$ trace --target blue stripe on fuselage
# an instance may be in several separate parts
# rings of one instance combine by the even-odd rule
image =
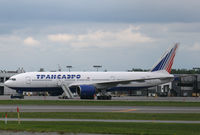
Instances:
[[[10,88],[18,91],[33,92],[48,91],[62,91],[62,88],[60,87],[48,87],[50,88],[44,87],[46,88],[42,87],[28,87],[30,88],[22,87],[12,87]],[[150,87],[151,86],[148,86],[144,87],[114,87],[106,90],[109,91],[121,91],[136,90],[145,89]],[[73,88],[70,88],[71,90],[75,92]]]
[[[38,92],[43,91],[59,91],[63,89],[60,87],[49,87],[51,88],[43,87],[9,87],[12,89],[22,91]]]

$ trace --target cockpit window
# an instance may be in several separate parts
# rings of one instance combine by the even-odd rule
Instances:
[[[16,81],[16,78],[11,78],[8,80]]]

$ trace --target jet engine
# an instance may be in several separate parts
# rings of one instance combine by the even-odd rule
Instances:
[[[94,86],[90,85],[80,85],[77,89],[77,93],[78,93],[81,99],[94,99],[96,91],[96,88]]]

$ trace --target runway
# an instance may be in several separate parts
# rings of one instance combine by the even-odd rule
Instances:
[[[149,106],[70,106],[58,105],[60,106],[54,105],[19,105],[20,112],[115,112],[134,113],[200,113],[200,107],[172,107],[166,106],[168,107]],[[0,105],[0,112],[16,112],[17,106],[15,105]]]
[[[23,118],[19,120],[22,121],[29,121],[42,122],[40,121],[49,122],[58,122],[56,121],[61,122],[109,122],[114,123],[123,122],[125,123],[130,122],[145,123],[184,123],[191,124],[189,123],[193,124],[195,123],[199,124],[200,122],[200,121],[183,121],[173,120],[175,121],[171,120],[108,120],[100,119],[102,120],[98,119],[48,119],[50,118],[46,119],[43,119],[39,118],[41,119],[36,118],[32,119],[33,118]],[[6,120],[11,121],[18,121],[18,119],[16,118],[9,118]],[[6,119],[0,118],[0,121],[4,121]]]

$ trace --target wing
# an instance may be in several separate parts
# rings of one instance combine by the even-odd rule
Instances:
[[[164,80],[171,79],[174,77],[155,77],[151,78],[142,78],[138,79],[124,80],[113,80],[109,81],[95,82],[90,81],[92,82],[77,82],[70,85],[69,87],[75,86],[86,85],[92,85],[96,87],[97,89],[110,88],[114,87],[120,84],[129,84],[133,82],[137,82],[141,83],[146,81],[149,80],[153,80],[157,79]]]

